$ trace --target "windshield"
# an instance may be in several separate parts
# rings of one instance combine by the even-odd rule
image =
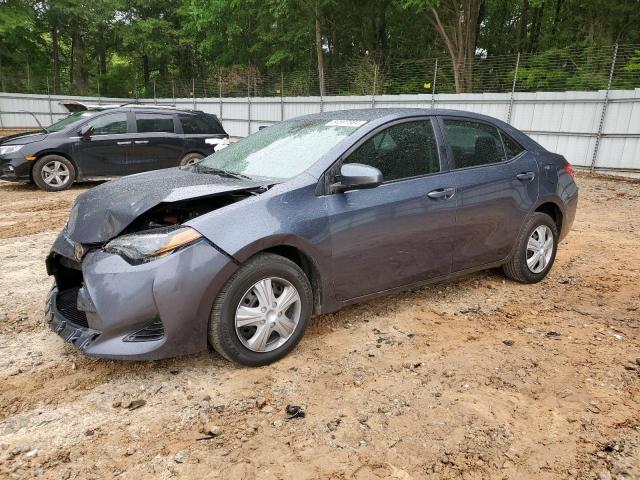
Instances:
[[[204,159],[198,166],[199,171],[216,170],[249,177],[255,176],[282,179],[289,179],[305,171],[323,155],[363,125],[365,121],[343,120],[332,120],[313,118],[300,118],[279,123],[253,134],[230,146]]]
[[[96,111],[83,111],[79,112],[75,112],[49,126],[45,127],[44,130],[49,133],[57,132],[62,130],[68,126],[74,123],[84,119],[92,116],[99,112]]]

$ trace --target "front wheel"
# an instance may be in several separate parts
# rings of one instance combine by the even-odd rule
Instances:
[[[524,283],[536,283],[542,280],[549,272],[554,262],[557,250],[558,236],[558,229],[552,218],[545,213],[535,212],[528,220],[521,233],[511,257],[507,263],[502,266],[503,270],[509,278]]]
[[[283,257],[273,254],[259,254],[241,267],[226,284],[215,301],[209,323],[209,342],[217,352],[229,360],[247,366],[259,366],[271,363],[283,357],[292,350],[302,337],[311,317],[313,293],[308,278],[298,265]]]
[[[74,165],[67,159],[58,155],[45,155],[36,162],[33,168],[32,175],[33,180],[40,189],[47,191],[60,191],[69,188],[75,180],[76,176],[76,171]]]

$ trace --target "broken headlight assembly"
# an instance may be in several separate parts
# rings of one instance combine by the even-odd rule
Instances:
[[[104,250],[110,253],[115,253],[136,264],[148,262],[167,255],[177,250],[193,244],[201,239],[202,235],[195,230],[189,227],[178,226],[176,227],[165,227],[149,230],[142,232],[123,235],[114,239],[105,245]]]

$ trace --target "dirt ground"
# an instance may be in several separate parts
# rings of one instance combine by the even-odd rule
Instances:
[[[52,195],[31,187],[0,184],[0,477],[70,479],[121,478],[400,479],[422,478],[507,479],[639,479],[640,471],[640,183],[580,175],[581,200],[574,229],[560,248],[555,266],[546,280],[534,286],[508,282],[499,271],[488,271],[360,305],[315,319],[299,347],[280,363],[254,370],[230,365],[213,352],[157,362],[129,363],[85,358],[48,329],[43,322],[43,303],[50,284],[43,262],[56,233],[63,225],[73,200],[87,186]],[[286,404],[302,405],[307,417],[286,419]]]

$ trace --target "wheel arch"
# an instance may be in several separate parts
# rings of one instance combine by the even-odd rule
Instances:
[[[78,166],[77,162],[68,154],[57,150],[51,151],[45,151],[39,152],[35,155],[36,159],[32,163],[30,170],[30,177],[33,182],[33,171],[36,163],[42,158],[49,155],[55,155],[60,156],[64,158],[70,162],[73,166],[75,170],[76,176],[76,181],[80,178],[82,173]]]
[[[553,220],[556,225],[558,232],[558,236],[562,231],[563,224],[564,218],[564,214],[560,206],[555,202],[547,200],[539,204],[534,210],[536,212],[544,213],[550,216]]]
[[[234,258],[241,263],[244,263],[255,256],[262,253],[271,253],[279,255],[290,260],[300,267],[308,278],[312,288],[313,294],[313,314],[320,314],[325,310],[327,297],[327,289],[325,283],[328,276],[324,274],[324,268],[318,260],[318,253],[313,251],[311,246],[305,244],[303,240],[295,238],[275,236],[245,247],[234,255]]]
[[[207,155],[206,153],[200,150],[194,149],[189,149],[181,155],[180,160],[181,160],[186,156],[192,154],[198,154],[203,156],[204,157],[208,156]]]

